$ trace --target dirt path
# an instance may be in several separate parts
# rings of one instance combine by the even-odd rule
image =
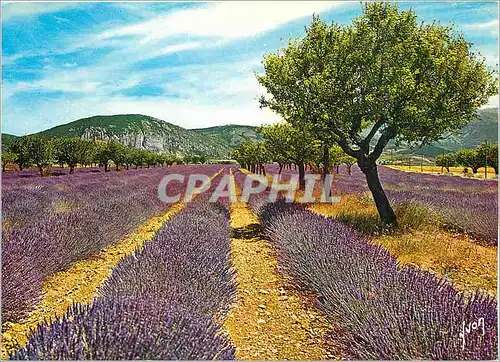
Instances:
[[[8,354],[26,343],[31,329],[35,328],[42,320],[53,321],[56,316],[61,317],[73,303],[90,303],[97,294],[98,288],[111,273],[115,265],[125,256],[129,254],[152,238],[163,225],[167,221],[184,207],[184,203],[180,202],[170,207],[165,214],[151,218],[139,227],[134,233],[130,234],[123,239],[88,259],[76,262],[67,270],[53,274],[44,283],[42,287],[43,297],[38,306],[24,319],[18,323],[4,323],[2,327],[2,359],[8,358]],[[210,178],[213,179],[223,171],[221,170]]]
[[[321,360],[334,358],[333,348],[325,343],[330,327],[324,318],[313,309],[310,301],[288,288],[286,281],[281,278],[277,271],[277,262],[274,254],[267,242],[260,237],[260,228],[258,220],[246,203],[232,203],[231,208],[231,226],[233,230],[233,236],[231,240],[231,256],[233,264],[237,271],[238,295],[237,302],[228,315],[225,326],[236,349],[236,358],[244,360],[286,360]],[[231,175],[234,190],[239,195],[234,184],[234,179]]]

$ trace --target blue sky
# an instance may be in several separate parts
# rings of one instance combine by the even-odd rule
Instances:
[[[264,93],[252,73],[262,71],[261,61],[264,55],[286,44],[289,38],[301,36],[313,13],[319,13],[324,20],[347,24],[360,13],[360,2],[307,2],[145,3],[141,2],[101,3],[56,2],[50,3],[2,2],[2,132],[20,135],[35,132],[80,118],[100,114],[143,113],[187,128],[204,127],[233,123],[257,125],[275,121],[279,117],[268,110],[259,110],[258,97]],[[486,58],[488,65],[498,65],[498,6],[496,2],[473,3],[435,2],[400,2],[400,8],[414,7],[423,22],[437,20],[444,24],[453,23]],[[498,96],[491,99],[490,105],[498,105]]]

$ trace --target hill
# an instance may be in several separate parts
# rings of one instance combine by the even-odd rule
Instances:
[[[245,141],[250,140],[259,140],[263,137],[261,135],[256,133],[257,127],[244,125],[238,125],[230,124],[232,125],[217,126],[213,127],[193,129],[195,131],[206,136],[212,137],[216,139],[222,140],[228,144],[231,148],[237,147]]]
[[[1,135],[1,139],[2,147],[8,146],[11,142],[17,138],[19,137],[11,134],[6,133],[2,133]]]
[[[38,134],[50,137],[77,137],[85,139],[102,140],[114,139],[127,146],[146,149],[151,151],[175,154],[196,154],[211,157],[218,157],[222,158],[230,156],[231,148],[225,142],[213,137],[209,137],[195,131],[183,128],[153,117],[137,114],[128,114],[126,115],[95,116],[78,120],[43,131]]]
[[[404,145],[396,147],[394,142],[390,142],[385,152],[387,154],[411,154],[422,155],[432,157],[445,153],[453,152],[460,149],[467,148],[474,148],[484,141],[494,143],[498,143],[498,108],[478,109],[478,117],[476,121],[472,122],[464,127],[459,131],[445,136],[444,139],[418,149],[411,149]]]

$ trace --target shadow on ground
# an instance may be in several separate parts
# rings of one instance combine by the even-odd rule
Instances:
[[[262,228],[260,224],[258,223],[252,223],[247,226],[238,228],[233,228],[232,231],[232,237],[238,239],[252,239],[258,237],[262,237]]]

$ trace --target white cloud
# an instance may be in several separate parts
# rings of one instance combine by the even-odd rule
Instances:
[[[98,38],[103,39],[124,36],[140,36],[144,41],[160,39],[178,35],[184,35],[204,37],[238,38],[252,36],[273,29],[290,21],[324,11],[343,4],[339,1],[330,2],[318,1],[297,1],[284,3],[279,1],[271,2],[252,2],[227,2],[206,4],[200,8],[185,10],[180,10],[173,13],[159,16],[151,20],[106,31],[100,34]]]
[[[189,128],[205,127],[231,123],[260,125],[280,118],[268,110],[259,110],[258,96],[265,92],[254,77],[252,72],[260,65],[260,56],[241,61],[169,67],[131,72],[126,69],[115,68],[113,64],[86,67],[62,68],[55,72],[48,72],[43,79],[31,82],[4,83],[3,103],[4,107],[4,125],[7,132],[37,131],[80,118],[98,114],[141,113],[159,118]],[[153,97],[125,96],[119,92],[141,84],[153,85],[165,89],[166,95]],[[64,91],[62,98],[55,99],[38,97],[32,102],[21,103],[9,98],[17,92],[35,92],[39,91]]]
[[[33,2],[22,1],[18,2],[2,2],[2,19],[4,22],[16,18],[37,16],[46,13],[51,13],[58,12],[62,10],[78,6],[78,3],[68,2]]]
[[[499,96],[497,93],[497,95],[490,97],[488,103],[482,107],[480,108],[498,108],[499,106]]]
[[[484,32],[488,32],[493,36],[498,36],[499,21],[500,20],[496,19],[488,22],[477,23],[473,23],[466,26],[469,29],[473,31]]]

